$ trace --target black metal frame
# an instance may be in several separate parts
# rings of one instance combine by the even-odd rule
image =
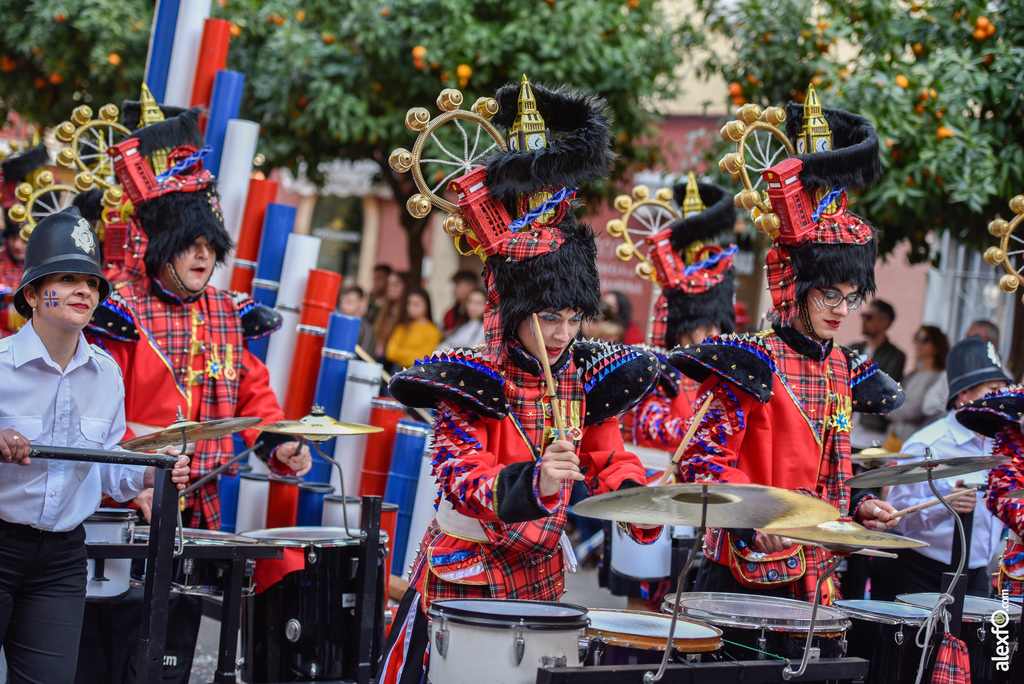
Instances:
[[[676,664],[667,666],[661,681],[665,684],[774,684],[783,681],[783,669],[787,666],[785,661],[741,661],[736,662]],[[650,665],[631,665],[627,666],[596,666],[553,668],[538,668],[536,684],[643,684],[645,675],[657,668]],[[804,675],[791,681],[798,682],[853,681],[862,680],[867,676],[869,664],[867,660],[850,657],[837,659],[822,659],[811,661]]]

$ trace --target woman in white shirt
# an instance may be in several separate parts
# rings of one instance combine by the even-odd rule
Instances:
[[[130,500],[155,481],[154,468],[28,458],[32,444],[114,450],[125,432],[123,383],[115,362],[104,351],[87,343],[81,332],[111,288],[100,267],[97,241],[91,225],[72,207],[39,221],[27,244],[23,282],[14,296],[14,307],[29,320],[19,333],[0,341],[0,374],[5,388],[0,394],[0,532],[0,643],[6,652],[11,681],[57,683],[74,681],[87,583],[84,520],[99,507],[102,492],[121,502]],[[171,476],[180,490],[188,484],[188,457],[180,457]],[[171,447],[162,453],[178,454]]]

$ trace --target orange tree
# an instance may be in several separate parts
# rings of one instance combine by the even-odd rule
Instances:
[[[304,2],[300,0],[216,0],[212,13],[235,23],[228,66],[247,75],[242,115],[262,124],[260,147],[268,168],[306,163],[310,177],[317,181],[317,164],[339,158],[376,160],[400,204],[415,192],[408,176],[396,177],[386,165],[391,149],[411,146],[415,135],[403,126],[406,109],[420,105],[436,113],[434,101],[442,87],[461,87],[469,103],[526,74],[536,82],[566,82],[606,98],[615,120],[616,178],[623,178],[628,168],[658,161],[653,101],[673,94],[678,41],[654,0],[544,0],[512,2],[505,0],[336,0],[332,2]],[[39,126],[52,126],[67,118],[78,103],[101,104],[139,97],[153,11],[152,0],[0,0],[0,16],[20,18],[0,24],[0,117],[12,110]],[[427,222],[402,212],[414,278],[418,280],[423,253],[422,235]],[[588,189],[589,197],[615,195],[612,182]]]
[[[679,33],[693,68],[701,75],[719,74],[729,82],[731,103],[777,104],[803,99],[808,83],[814,83],[823,105],[857,111],[871,120],[879,132],[884,174],[878,185],[859,198],[857,209],[882,230],[880,246],[887,253],[900,240],[910,240],[912,262],[929,258],[928,232],[949,229],[956,237],[977,244],[992,243],[985,230],[989,220],[1005,209],[1008,199],[1024,190],[1024,15],[1017,0],[946,0],[902,2],[887,0],[729,0],[695,0],[697,12],[689,17]],[[724,143],[709,154],[719,155]]]

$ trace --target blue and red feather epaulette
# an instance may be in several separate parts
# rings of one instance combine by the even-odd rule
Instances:
[[[509,409],[504,390],[505,378],[487,363],[483,355],[483,346],[469,348],[447,349],[420,360],[413,366],[394,375],[389,384],[390,393],[404,405],[417,408],[433,408],[439,400],[448,401],[464,409],[489,418],[501,419],[508,415]]]
[[[850,380],[853,411],[866,414],[888,414],[900,407],[905,399],[905,394],[900,385],[877,366],[877,364],[864,355],[845,347],[839,347],[846,357],[851,376]]]
[[[576,342],[573,346],[573,359],[586,394],[586,412],[583,422],[584,426],[596,424],[610,417],[619,415],[634,407],[655,388],[661,374],[661,365],[654,353],[637,347],[590,340]]]
[[[272,308],[257,302],[251,298],[248,294],[231,291],[225,292],[233,300],[240,320],[242,324],[242,331],[244,339],[249,340],[259,339],[276,331],[282,326],[283,320],[279,312]]]
[[[772,351],[757,334],[727,334],[706,339],[703,343],[678,347],[670,352],[668,362],[688,377],[701,383],[713,374],[751,395],[761,403],[767,403],[771,397],[776,369],[776,365]]]
[[[127,304],[115,289],[107,299],[100,303],[94,311],[91,321],[86,327],[86,331],[98,337],[127,342],[139,342],[140,336],[134,318]]]
[[[1017,384],[986,395],[961,407],[956,413],[957,420],[970,430],[988,437],[994,437],[1007,425],[1019,426],[1024,413],[1024,385]]]

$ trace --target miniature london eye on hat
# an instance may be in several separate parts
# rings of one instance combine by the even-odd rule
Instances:
[[[390,163],[397,172],[412,170],[421,192],[408,202],[413,216],[425,216],[434,205],[450,213],[444,224],[462,254],[477,254],[483,261],[489,301],[484,315],[487,352],[497,358],[520,322],[533,313],[550,309],[572,309],[591,319],[599,314],[601,304],[595,235],[590,226],[577,220],[571,204],[579,185],[605,177],[611,169],[610,123],[602,100],[579,92],[531,84],[525,75],[520,83],[503,86],[493,99],[480,98],[470,112],[458,109],[463,97],[458,91],[444,90],[437,103],[445,113],[432,122],[426,109],[412,108],[406,122],[421,134],[412,152],[400,148],[391,154]],[[476,160],[465,160],[464,175],[449,181],[446,188],[457,197],[457,204],[445,201],[426,186],[420,166],[423,139],[451,118],[473,121],[486,130],[494,141],[492,151]]]

